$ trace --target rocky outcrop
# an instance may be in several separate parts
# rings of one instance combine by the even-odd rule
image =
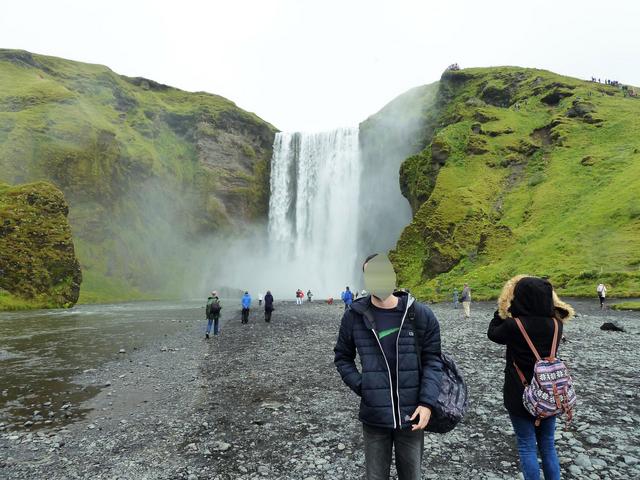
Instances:
[[[76,257],[70,226],[67,219],[68,206],[61,191],[49,183],[40,182],[16,186],[0,185],[0,309],[27,308],[49,308],[73,306],[78,300],[82,278],[79,262]]]
[[[211,241],[211,236],[241,230],[248,223],[262,223],[267,216],[271,151],[275,131],[274,127],[222,97],[202,92],[186,92],[148,79],[121,76],[105,67],[12,50],[0,50],[0,75],[7,80],[0,91],[0,181],[13,184],[44,180],[59,186],[69,203],[69,220],[72,225],[79,259],[85,274],[81,298],[83,302],[176,297],[195,286],[206,266],[196,255],[197,247]]]

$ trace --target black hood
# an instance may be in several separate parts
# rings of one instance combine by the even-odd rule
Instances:
[[[550,317],[554,316],[553,288],[550,282],[547,280],[535,277],[524,277],[518,281],[514,289],[514,295],[509,310],[513,317],[525,316],[540,317]]]

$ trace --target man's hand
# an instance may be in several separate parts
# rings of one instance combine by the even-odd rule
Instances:
[[[409,420],[413,421],[417,417],[419,417],[419,422],[412,426],[412,431],[419,430],[424,430],[428,424],[431,416],[431,409],[427,407],[423,406],[418,406]]]

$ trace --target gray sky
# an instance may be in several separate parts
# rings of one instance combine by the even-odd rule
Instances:
[[[594,75],[640,86],[639,46],[640,3],[634,0],[609,2],[587,0],[471,1],[285,0],[186,0],[174,1],[22,0],[5,2],[0,19],[0,48],[16,48],[109,66],[118,73],[149,78],[187,90],[202,90],[223,95],[283,130],[316,130],[357,124],[394,97],[412,87],[437,80],[446,66],[456,61],[463,67],[501,65],[515,65],[543,68],[584,79]]]

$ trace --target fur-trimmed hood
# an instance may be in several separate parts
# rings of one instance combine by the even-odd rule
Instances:
[[[512,316],[511,309],[515,296],[516,285],[523,279],[528,278],[532,280],[537,280],[543,282],[547,282],[542,279],[528,275],[517,275],[506,282],[498,300],[498,311],[499,315],[503,320]],[[575,312],[572,306],[560,300],[555,291],[551,286],[554,316],[564,323],[574,317]],[[547,287],[549,289],[550,282]]]

